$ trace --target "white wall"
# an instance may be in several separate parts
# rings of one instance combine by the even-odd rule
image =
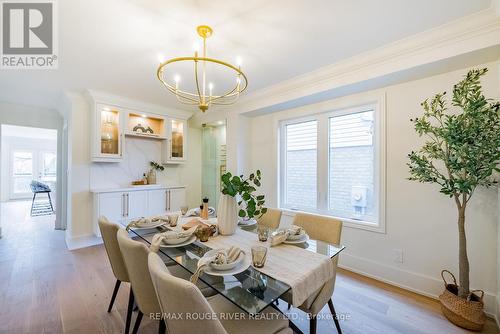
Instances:
[[[146,139],[131,139],[127,137],[123,161],[119,163],[93,163],[90,159],[90,107],[87,101],[81,94],[69,94],[70,106],[67,115],[71,144],[71,151],[69,155],[71,160],[70,174],[71,200],[71,226],[68,230],[66,238],[69,242],[83,238],[93,237],[92,226],[92,195],[89,190],[96,188],[121,187],[130,185],[130,182],[140,177],[148,168],[149,160],[161,161],[160,142]],[[189,126],[188,131],[188,160],[186,164],[170,165],[166,166],[165,171],[158,173],[158,182],[173,185],[187,185],[187,202],[191,207],[199,204],[201,196],[201,130]]]
[[[12,164],[11,155],[13,150],[24,150],[47,151],[52,151],[57,152],[57,139],[49,139],[31,138],[8,136],[2,136],[1,151],[1,176],[0,201],[6,201],[10,200],[11,174],[11,162]]]
[[[418,138],[409,119],[417,117],[421,114],[420,102],[438,92],[451,89],[454,83],[460,80],[468,69],[448,73],[377,90],[336,99],[319,105],[331,104],[332,109],[360,104],[385,96],[386,106],[386,147],[387,151],[386,186],[386,234],[345,227],[343,231],[342,242],[347,248],[340,258],[341,265],[361,273],[432,296],[438,295],[444,289],[439,274],[444,267],[458,274],[458,241],[456,224],[457,214],[455,204],[448,198],[439,193],[437,186],[408,181],[407,153],[420,147],[422,140]],[[486,291],[486,308],[491,313],[495,313],[495,297],[500,288],[497,288],[497,189],[478,189],[471,201],[467,214],[468,249],[471,268],[471,288],[480,288]],[[250,149],[248,153],[251,169],[261,169],[263,173],[263,191],[267,197],[267,206],[277,206],[278,178],[278,164],[277,133],[279,120],[313,113],[319,109],[312,105],[305,107],[257,117],[251,119]],[[500,78],[498,74],[500,62],[485,64],[491,71],[483,80],[486,96],[499,98]],[[402,249],[404,253],[404,262],[400,264],[393,262],[393,249]],[[291,223],[291,217],[284,216],[284,223]]]

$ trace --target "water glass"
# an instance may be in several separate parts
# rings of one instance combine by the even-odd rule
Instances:
[[[266,260],[267,254],[267,247],[261,246],[253,246],[251,249],[253,266],[256,268],[262,268],[264,265]]]
[[[182,206],[181,205],[180,210],[183,217],[187,212],[188,210],[188,206]]]
[[[267,227],[263,226],[259,226],[258,229],[258,237],[259,241],[264,242],[268,240],[269,233],[269,229]]]

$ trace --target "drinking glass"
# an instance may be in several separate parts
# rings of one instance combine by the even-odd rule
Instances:
[[[268,240],[269,233],[269,229],[267,227],[263,226],[259,226],[258,229],[258,237],[259,241],[260,241],[264,242]]]
[[[188,206],[181,206],[180,209],[182,215],[184,216],[186,214],[188,210]]]
[[[267,254],[267,247],[261,246],[253,246],[251,249],[253,266],[256,268],[262,268],[264,265],[266,260]]]

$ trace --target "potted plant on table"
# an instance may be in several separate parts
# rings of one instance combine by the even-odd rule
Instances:
[[[261,184],[261,173],[258,169],[255,173],[251,173],[246,179],[243,175],[237,176],[233,176],[229,171],[221,176],[222,188],[217,213],[219,232],[223,235],[230,235],[234,233],[238,221],[238,217],[251,219],[255,217],[259,218],[268,211],[264,206],[265,200],[265,195],[255,195],[257,189]]]
[[[483,94],[480,79],[488,70],[484,68],[469,71],[463,80],[456,84],[453,88],[451,105],[455,108],[449,111],[445,98],[446,92],[436,95],[430,100],[425,100],[422,104],[424,112],[422,117],[411,120],[419,136],[424,136],[428,139],[420,150],[409,154],[410,180],[438,184],[441,192],[454,200],[458,214],[459,254],[459,284],[453,278],[454,284],[447,284],[443,274],[446,272],[453,275],[445,269],[441,274],[445,283],[445,290],[439,297],[444,315],[454,324],[472,330],[481,330],[486,319],[483,309],[483,292],[479,290],[470,291],[469,282],[469,263],[467,253],[465,225],[466,209],[475,189],[480,186],[489,187],[496,183],[493,177],[493,172],[499,172],[500,154],[500,102],[485,98]]]
[[[166,168],[165,167],[158,163],[154,161],[150,161],[150,169],[147,175],[147,180],[148,184],[156,184],[156,172],[159,171],[161,172],[162,171]]]

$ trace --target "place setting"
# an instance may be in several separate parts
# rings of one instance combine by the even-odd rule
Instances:
[[[126,227],[126,231],[135,230],[145,230],[159,228],[166,226],[175,227],[177,223],[179,215],[157,215],[159,216],[147,217],[142,217],[138,219],[131,221]]]
[[[192,282],[196,282],[201,274],[205,274],[213,276],[224,276],[235,275],[248,269],[252,263],[250,257],[242,250],[238,247],[232,246],[227,249],[219,248],[221,249],[214,249],[207,252],[199,259],[196,272],[192,275],[191,280]]]
[[[283,229],[279,229],[271,233],[270,239],[271,247],[281,244],[303,245],[309,240],[309,236],[306,232],[301,226],[293,225],[288,228]],[[261,240],[261,234],[264,233],[259,230],[259,240]]]

